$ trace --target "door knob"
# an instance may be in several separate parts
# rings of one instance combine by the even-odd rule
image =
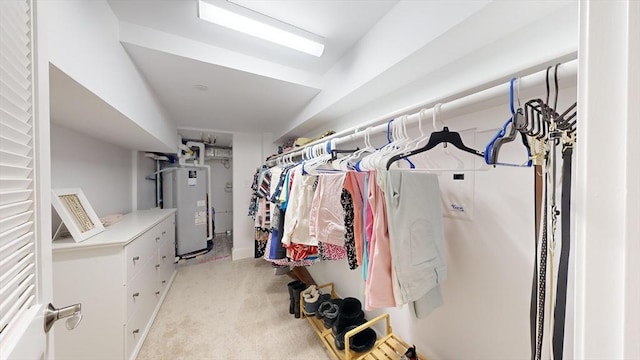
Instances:
[[[66,324],[67,330],[72,330],[78,326],[82,319],[81,307],[80,303],[64,307],[58,309],[53,306],[50,302],[45,310],[45,320],[44,329],[47,334],[51,328],[56,321],[60,319],[67,318]]]

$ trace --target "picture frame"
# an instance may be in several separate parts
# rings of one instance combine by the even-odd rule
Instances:
[[[52,189],[52,203],[55,209],[66,226],[75,242],[80,242],[88,239],[91,237],[104,231],[104,226],[94,211],[83,192],[80,188],[71,188],[67,189]]]

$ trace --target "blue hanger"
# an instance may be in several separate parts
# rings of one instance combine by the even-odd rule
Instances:
[[[510,105],[511,117],[505,122],[503,126],[486,146],[484,154],[485,162],[490,165],[496,165],[520,167],[530,167],[532,164],[530,148],[525,134],[521,133],[522,140],[523,144],[527,150],[528,160],[526,164],[512,164],[499,162],[497,161],[499,150],[502,145],[515,139],[518,133],[519,122],[525,120],[523,112],[521,108],[515,109],[514,102],[514,84],[517,78],[512,78],[510,82]],[[507,135],[507,128],[511,125],[509,133]]]

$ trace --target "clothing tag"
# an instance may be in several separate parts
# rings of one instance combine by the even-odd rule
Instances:
[[[441,179],[440,186],[441,190],[442,208],[444,217],[466,220],[473,220],[473,176],[471,172],[465,176],[465,180],[454,180],[451,178]]]

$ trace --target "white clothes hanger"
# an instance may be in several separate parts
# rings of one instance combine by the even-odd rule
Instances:
[[[371,143],[370,136],[372,127],[367,127],[364,131],[363,141],[364,145],[361,149],[357,150],[353,153],[344,157],[338,161],[338,166],[340,170],[347,171],[354,170],[357,162],[363,155],[371,153],[376,151],[375,147]],[[355,134],[359,133],[356,130]]]
[[[389,121],[388,126],[387,136],[390,141],[386,144],[376,151],[365,157],[360,160],[359,168],[362,170],[375,170],[383,158],[387,155],[396,150],[398,145],[403,143],[406,139],[405,137],[406,131],[403,132],[402,127],[406,120],[407,116],[405,115]]]
[[[316,175],[320,173],[335,172],[335,169],[331,168],[332,167],[327,168],[323,167],[331,160],[331,149],[335,148],[335,138],[324,143],[315,145],[311,148],[314,156],[311,160],[303,164],[303,169],[307,174]]]
[[[375,167],[381,169],[385,169],[387,161],[392,157],[398,154],[405,152],[407,148],[413,141],[409,136],[406,125],[408,121],[408,116],[405,115],[398,118],[399,122],[396,127],[393,134],[397,133],[397,136],[394,136],[394,141],[390,145],[389,150],[379,155],[375,160]]]

